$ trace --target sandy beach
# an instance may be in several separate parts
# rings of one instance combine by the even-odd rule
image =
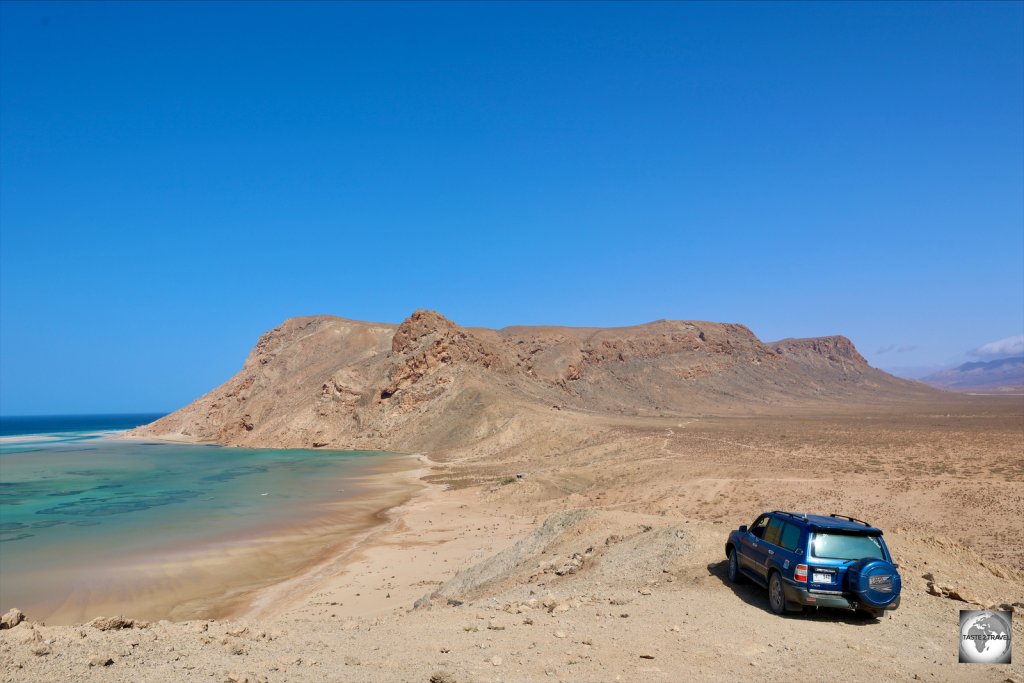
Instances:
[[[419,464],[415,458],[394,454],[333,457],[341,469],[320,457],[306,466],[314,473],[324,471],[329,477],[317,481],[317,490],[302,489],[307,499],[295,499],[296,481],[267,474],[259,483],[233,482],[236,477],[258,475],[264,466],[256,464],[239,471],[237,452],[189,448],[185,451],[103,437],[49,451],[35,449],[5,453],[4,474],[11,507],[6,509],[7,535],[3,558],[5,607],[18,606],[50,624],[71,624],[91,619],[98,614],[124,613],[143,620],[222,618],[248,613],[256,596],[287,579],[305,575],[326,560],[340,556],[386,522],[389,511],[405,502],[424,485],[411,473]],[[127,466],[143,472],[149,467],[174,466],[179,451],[210,465],[193,478],[200,486],[207,471],[207,492],[166,490],[187,481],[160,477],[136,480]],[[301,463],[301,456],[266,451],[262,458],[269,463]],[[50,501],[43,517],[31,513]],[[132,492],[130,481],[147,488]],[[68,483],[67,469],[77,476]],[[48,479],[60,483],[46,489]],[[17,443],[36,444],[30,438]]]
[[[409,473],[408,477],[420,486],[404,503],[379,513],[386,522],[357,536],[341,551],[290,579],[267,588],[255,595],[251,607],[239,616],[246,618],[303,618],[311,612],[336,615],[340,612],[350,617],[374,617],[394,611],[403,611],[420,597],[453,576],[457,571],[500,550],[533,527],[531,520],[486,513],[476,505],[478,494],[472,491],[445,491],[445,485],[423,483],[421,479],[433,471],[429,465]],[[422,464],[430,463],[424,456],[417,456]]]
[[[35,444],[73,440],[100,438],[115,438],[123,432],[123,430],[105,430],[103,431],[91,431],[72,433],[16,435],[0,436],[0,445],[29,444]]]

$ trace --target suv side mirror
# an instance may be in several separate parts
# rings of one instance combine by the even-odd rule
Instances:
[[[740,533],[744,533],[748,531],[748,529],[747,525],[740,525],[739,529],[738,529]]]

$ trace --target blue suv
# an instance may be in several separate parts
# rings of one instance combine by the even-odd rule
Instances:
[[[867,611],[877,617],[898,607],[900,602],[901,578],[883,539],[881,530],[861,520],[834,514],[827,516],[778,511],[761,514],[748,529],[745,524],[730,533],[725,549],[728,560],[728,579],[735,583],[749,579],[767,588],[770,607],[773,613],[798,612],[805,607],[829,607]]]

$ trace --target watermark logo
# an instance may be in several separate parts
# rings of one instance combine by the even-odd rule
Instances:
[[[959,663],[1005,664],[1011,663],[1012,643],[1012,612],[989,610],[960,610],[959,650]]]

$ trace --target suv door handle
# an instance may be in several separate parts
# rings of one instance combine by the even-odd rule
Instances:
[[[767,551],[769,555],[775,555],[774,550],[769,549],[768,551]]]

